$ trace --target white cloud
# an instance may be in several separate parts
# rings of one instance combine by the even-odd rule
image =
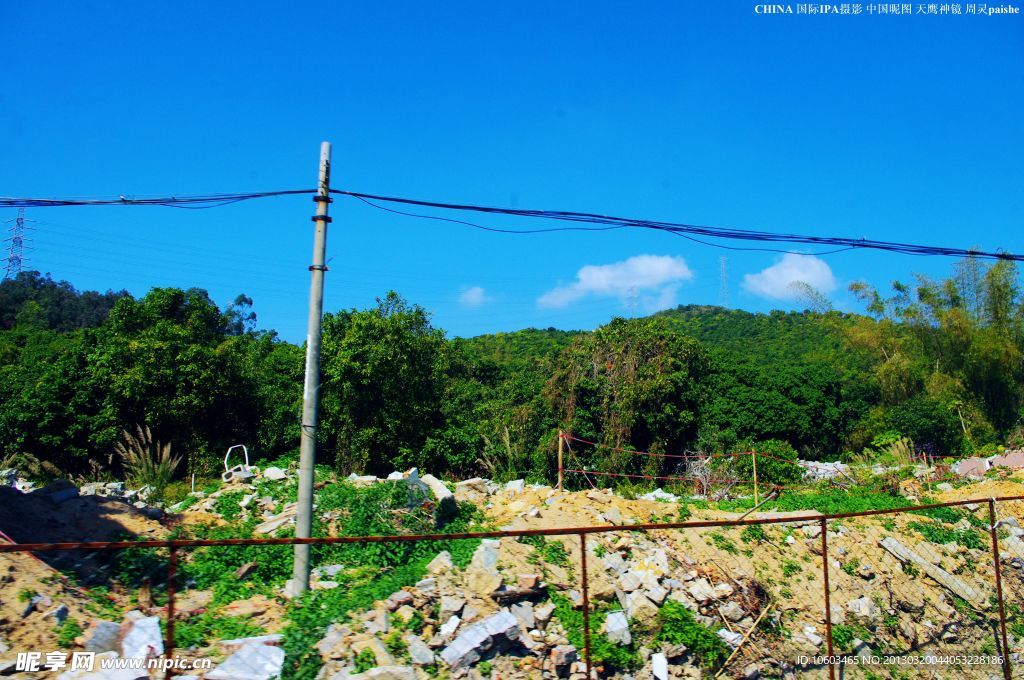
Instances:
[[[692,280],[694,275],[683,258],[657,255],[638,255],[620,262],[604,265],[586,265],[577,272],[576,281],[567,285],[555,287],[539,297],[537,303],[540,308],[560,308],[565,307],[589,295],[609,297],[617,297],[625,303],[634,294],[648,312],[674,306],[679,283]]]
[[[804,283],[823,293],[828,293],[837,289],[837,282],[829,265],[823,260],[814,256],[788,253],[774,264],[757,273],[744,275],[743,287],[756,295],[775,300],[791,300],[799,298],[801,292],[800,287],[794,284]]]
[[[479,286],[473,286],[463,290],[459,297],[459,303],[462,308],[473,309],[478,308],[494,299],[490,296],[488,296],[484,288]]]

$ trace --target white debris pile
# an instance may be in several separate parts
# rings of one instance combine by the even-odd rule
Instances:
[[[824,462],[799,460],[798,465],[804,469],[804,475],[805,479],[813,481],[826,480],[850,476],[850,469],[848,465],[840,462]]]

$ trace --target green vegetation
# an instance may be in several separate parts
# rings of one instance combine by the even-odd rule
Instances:
[[[802,568],[799,563],[788,559],[783,561],[782,566],[782,570],[783,576],[789,578],[801,572]]]
[[[732,554],[738,554],[738,549],[732,539],[724,534],[717,531],[708,534],[708,537],[714,546],[723,551]]]
[[[832,637],[833,643],[837,652],[847,652],[852,651],[852,643],[854,639],[859,639],[866,642],[873,638],[868,630],[861,626],[857,625],[836,624],[832,626]]]
[[[57,637],[57,645],[62,649],[68,649],[74,646],[74,640],[85,631],[82,627],[75,619],[69,617],[61,624],[56,627]]]
[[[762,525],[750,525],[743,529],[740,534],[741,540],[745,543],[757,543],[764,542],[768,540],[766,531]]]
[[[565,567],[570,567],[568,552],[561,541],[547,538],[543,536],[525,536],[520,539],[520,542],[533,546],[534,552],[529,558],[531,562],[541,565],[553,565]]]
[[[763,484],[786,484],[801,479],[803,475],[803,471],[796,462],[798,457],[797,451],[787,442],[774,439],[742,446],[752,452],[756,452],[758,480]],[[749,455],[740,455],[735,458],[734,467],[740,479],[753,480],[754,454]]]
[[[390,292],[369,309],[335,311],[324,318],[319,480],[351,472],[386,473],[412,465],[445,477],[553,479],[558,430],[597,443],[572,445],[569,464],[603,472],[650,476],[680,473],[679,461],[627,452],[679,453],[688,450],[727,454],[758,451],[758,481],[789,486],[801,475],[795,459],[842,459],[896,467],[882,479],[858,479],[850,491],[814,484],[787,490],[765,509],[843,513],[907,506],[900,487],[920,453],[993,454],[1001,443],[1024,444],[1024,308],[1013,262],[986,264],[969,257],[945,280],[895,284],[890,295],[856,283],[851,290],[866,303],[866,315],[838,313],[816,299],[814,311],[760,314],[689,305],[640,319],[617,319],[589,333],[531,329],[467,339],[449,339],[424,309]],[[258,464],[294,462],[302,394],[303,348],[256,329],[251,300],[243,295],[222,309],[202,289],[155,288],[138,300],[126,293],[79,293],[69,285],[29,272],[0,283],[0,457],[38,476],[130,477],[152,484],[168,502],[194,503],[184,476],[196,474],[206,494],[221,486],[216,477],[226,447],[244,441]],[[316,545],[314,563],[343,565],[345,588],[313,592],[289,602],[285,638],[289,677],[313,679],[321,662],[311,647],[328,624],[422,578],[428,560],[447,549],[458,566],[468,563],[476,542],[448,540],[429,544]],[[290,575],[291,548],[228,546],[187,551],[180,568],[181,581],[214,592],[210,611],[183,624],[179,633],[199,644],[213,636],[244,633],[248,624],[217,614],[227,601],[275,592]],[[404,484],[379,484],[364,488],[333,482],[320,490],[314,532],[344,535],[457,532],[480,526],[481,518],[470,505],[439,521]],[[959,508],[923,510],[910,527],[929,541],[983,548],[982,519]],[[158,603],[166,586],[165,552],[128,550],[117,553],[110,574],[130,588],[148,582]],[[721,661],[721,643],[670,602],[655,636],[682,641],[710,667]],[[715,457],[711,478],[745,480],[731,490],[739,497],[715,502],[720,510],[748,511],[753,459],[739,455]],[[230,520],[227,526],[191,528],[183,537],[228,538],[251,536],[256,521],[239,522],[241,491],[218,497],[215,510]],[[568,552],[559,540],[529,539],[537,563],[572,567]],[[596,641],[595,660],[617,668],[635,669],[637,650]],[[256,492],[282,505],[296,499],[296,484],[258,482]],[[573,643],[582,646],[580,613],[562,599],[555,604]],[[734,535],[712,530],[704,539],[730,555],[740,552]],[[770,530],[750,525],[737,534],[745,550],[768,539]],[[678,506],[680,520],[710,503],[689,499]],[[804,567],[798,561],[783,561],[783,574],[792,578]],[[623,494],[638,494],[653,488],[646,482],[624,486]],[[111,605],[100,597],[89,606],[101,611]],[[842,568],[853,575],[858,566],[852,558]],[[599,626],[608,611],[597,610],[594,625]],[[892,518],[879,518],[880,525],[893,530]]]
[[[242,617],[231,617],[219,615],[211,611],[206,611],[200,614],[176,623],[175,628],[175,640],[178,647],[186,649],[192,647],[201,647],[212,641],[234,639],[263,634],[264,630]]]
[[[928,540],[934,543],[941,544],[954,543],[969,549],[984,549],[984,542],[981,534],[975,529],[953,530],[938,523],[910,522],[907,527],[914,529]]]
[[[673,600],[666,600],[660,611],[660,628],[655,639],[672,644],[683,644],[704,668],[713,668],[726,659],[729,653],[728,648],[723,640],[717,636],[713,630],[698,623],[694,618],[692,612],[682,604]]]
[[[367,648],[357,654],[354,660],[354,664],[356,673],[362,673],[376,667],[377,665],[376,659],[371,648]]]
[[[591,660],[596,665],[603,665],[610,669],[631,670],[641,665],[638,646],[635,640],[628,646],[619,645],[608,641],[605,636],[591,634]],[[568,598],[558,593],[551,593],[551,600],[556,606],[554,615],[562,625],[570,643],[578,649],[584,649],[583,611],[579,609],[574,608]],[[602,602],[590,617],[591,631],[600,630],[610,610],[608,604]]]
[[[864,302],[867,315],[837,313],[812,295],[814,311],[761,314],[699,306],[679,307],[648,318],[616,319],[591,333],[531,329],[467,339],[450,339],[433,326],[427,311],[389,292],[372,309],[329,312],[324,320],[321,426],[321,459],[336,471],[383,473],[410,466],[458,477],[553,479],[555,435],[559,428],[598,444],[573,447],[573,463],[598,471],[650,475],[675,473],[674,460],[629,455],[623,449],[670,453],[691,450],[725,453],[759,450],[758,475],[767,485],[796,479],[795,453],[813,459],[844,457],[904,466],[922,452],[965,454],[997,452],[999,442],[1024,442],[1024,310],[1015,264],[967,258],[944,280],[894,284],[890,295],[856,283],[851,290]],[[302,347],[280,341],[272,331],[256,331],[251,299],[243,295],[221,310],[202,289],[155,288],[139,300],[125,293],[81,293],[32,271],[0,283],[0,457],[17,456],[17,465],[45,474],[122,475],[133,463],[109,455],[123,433],[142,428],[183,458],[181,465],[150,466],[170,488],[169,474],[212,477],[228,445],[245,441],[258,461],[295,457],[304,360]],[[752,478],[750,457],[717,459],[722,472]]]

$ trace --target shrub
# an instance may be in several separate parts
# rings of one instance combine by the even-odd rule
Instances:
[[[214,640],[243,638],[258,635],[264,632],[262,628],[241,617],[221,616],[209,610],[198,615],[190,617],[175,625],[175,643],[180,648],[201,647]]]
[[[691,611],[682,604],[673,600],[667,600],[660,611],[661,626],[655,639],[675,645],[680,644],[684,645],[703,667],[710,668],[715,666],[728,656],[728,649],[724,641],[711,630],[696,621]]]
[[[569,567],[569,562],[568,553],[561,541],[551,540],[539,535],[537,536],[523,536],[520,541],[534,547],[534,551],[530,557],[530,560],[541,565],[545,565],[549,564],[564,567]]]
[[[975,529],[954,530],[937,523],[912,522],[907,525],[933,543],[942,544],[954,543],[970,549],[981,549],[985,546],[979,534]]]
[[[83,629],[77,621],[72,618],[68,618],[56,628],[57,636],[57,645],[64,650],[73,646],[75,638],[82,634]]]
[[[796,462],[798,458],[796,450],[787,442],[779,440],[768,440],[751,444],[748,449],[757,453],[757,469],[759,482],[769,484],[785,484],[801,479],[803,475],[802,469]],[[742,479],[753,481],[753,461],[751,455],[741,455],[734,458],[734,465],[738,476]]]
[[[603,635],[591,634],[591,659],[594,664],[607,666],[613,669],[629,670],[641,665],[635,642],[627,646],[622,646],[611,642]],[[556,605],[555,616],[565,630],[568,641],[578,649],[584,649],[583,612],[574,608],[568,598],[558,593],[553,593],[550,600]],[[591,615],[590,622],[591,631],[596,631],[601,629],[609,612],[605,603]]]
[[[746,543],[763,542],[767,540],[767,535],[762,525],[751,525],[744,528],[741,532],[741,540]]]

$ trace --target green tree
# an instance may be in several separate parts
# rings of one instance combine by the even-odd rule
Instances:
[[[427,312],[421,307],[408,304],[394,292],[390,292],[371,310],[352,310],[325,315],[322,351],[322,405],[321,428],[322,443],[339,471],[363,470],[378,473],[414,466],[426,466],[432,463],[424,453],[425,443],[444,423],[442,404],[445,392],[448,357],[443,332],[432,327]]]
[[[663,453],[684,451],[696,441],[704,392],[701,384],[709,369],[708,356],[696,341],[672,331],[662,319],[623,319],[619,318],[589,334],[579,336],[561,355],[545,392],[564,430],[600,444],[597,450],[590,450],[584,460],[604,471],[627,471],[631,473],[654,474],[665,471],[660,458],[632,456],[621,449],[634,449]]]

